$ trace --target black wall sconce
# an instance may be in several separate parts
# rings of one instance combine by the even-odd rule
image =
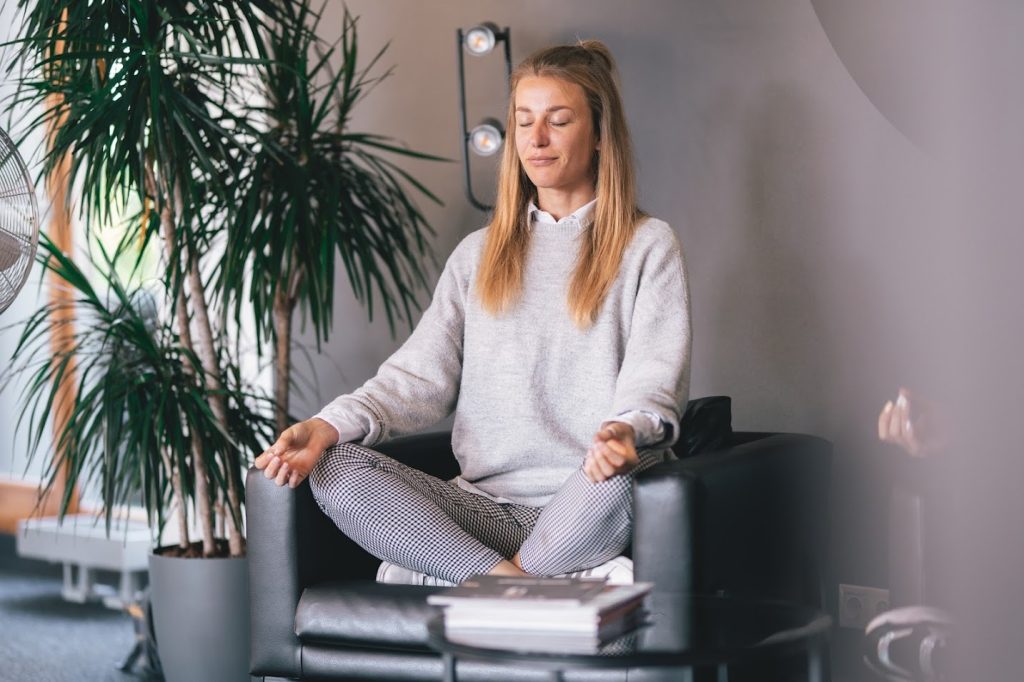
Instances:
[[[464,56],[465,52],[478,57],[491,53],[499,43],[503,44],[506,67],[506,77],[511,78],[510,29],[506,27],[501,31],[493,22],[485,22],[465,30],[457,28],[457,54],[464,179],[467,196],[473,206],[483,211],[490,211],[493,207],[480,202],[473,193],[470,166],[470,151],[479,156],[491,156],[499,151],[504,141],[505,132],[501,122],[494,118],[486,118],[470,130],[467,123]]]

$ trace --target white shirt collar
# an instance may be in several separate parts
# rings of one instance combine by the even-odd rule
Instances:
[[[595,198],[572,213],[557,220],[549,213],[542,210],[531,200],[528,206],[528,215],[531,226],[535,224],[570,226],[585,228],[593,222],[597,199]]]

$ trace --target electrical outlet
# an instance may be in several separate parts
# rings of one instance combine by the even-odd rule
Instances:
[[[862,629],[876,616],[890,608],[889,599],[889,590],[855,585],[839,584],[839,626],[844,627]]]

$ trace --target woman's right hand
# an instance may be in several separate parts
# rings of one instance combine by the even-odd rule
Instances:
[[[273,445],[255,459],[254,464],[258,469],[264,470],[267,478],[274,479],[278,485],[288,484],[292,488],[297,487],[310,473],[325,450],[338,442],[338,432],[334,427],[319,418],[313,418],[293,425],[285,430]]]

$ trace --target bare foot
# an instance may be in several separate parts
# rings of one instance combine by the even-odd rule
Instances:
[[[491,575],[522,577],[529,575],[511,561],[503,560],[492,569],[489,573]]]

